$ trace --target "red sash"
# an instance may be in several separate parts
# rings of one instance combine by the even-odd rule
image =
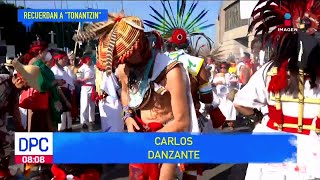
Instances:
[[[95,89],[95,85],[93,84],[84,84],[81,86],[87,86],[92,87],[91,98],[92,101],[96,101]]]
[[[276,110],[275,106],[268,106],[268,115],[270,119],[269,120],[267,123],[267,126],[272,129],[277,130],[278,130],[278,127],[274,126],[275,121],[278,124],[287,124],[285,123],[292,124],[298,124],[298,118],[296,117],[292,117],[283,115],[282,110]],[[290,128],[284,127],[283,126],[282,131],[290,133],[296,133],[308,135],[310,134],[310,130],[304,129],[303,128],[302,132],[298,132],[298,128]],[[311,125],[313,121],[314,118],[303,118],[302,123],[304,125]]]
[[[160,176],[160,168],[161,168],[160,164],[130,164],[129,167],[129,179],[140,180],[158,180]],[[140,130],[135,132],[155,132],[163,127],[163,125],[159,123],[155,122],[152,122],[147,124],[142,121],[142,119],[137,116],[136,115],[135,119],[137,123],[140,126]]]

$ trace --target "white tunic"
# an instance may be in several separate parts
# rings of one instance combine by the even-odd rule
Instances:
[[[94,85],[95,83],[95,78],[94,80],[95,75],[95,71],[94,66],[88,66],[87,64],[83,64],[78,70],[78,72],[82,74],[81,77],[82,75],[82,79],[87,78],[92,78],[90,79],[85,81],[85,84],[89,84]]]
[[[81,75],[81,79],[88,79],[82,84],[80,96],[80,103],[81,101],[80,108],[80,120],[81,124],[84,124],[90,122],[94,122],[95,120],[95,104],[93,100],[92,99],[92,93],[95,93],[94,89],[95,87],[95,70],[93,65],[91,66],[86,65],[88,64],[83,64],[78,70],[78,71]]]
[[[102,130],[105,132],[123,132],[124,130],[124,123],[121,116],[122,111],[122,107],[121,102],[117,93],[120,89],[120,87],[114,74],[109,75],[108,77],[104,72],[102,76],[104,78],[103,79],[100,86],[100,89],[108,94],[107,98],[103,101],[99,101],[99,106],[101,121]]]
[[[69,89],[69,90],[73,90],[74,88],[74,82],[73,78],[69,75],[68,71],[65,70],[69,68],[62,68],[62,69],[60,68],[56,65],[54,65],[51,69],[51,70],[55,76],[55,79],[61,79],[66,81],[66,85],[65,83],[62,87],[65,87]]]
[[[287,162],[275,164],[276,163],[260,164],[249,164],[246,176],[246,180],[305,180],[315,178],[320,178],[320,138],[314,131],[310,131],[310,135],[296,134],[297,138],[297,164],[289,160]],[[237,93],[233,103],[241,106],[260,109],[265,110],[266,105],[275,105],[275,102],[270,99],[267,89],[270,78],[267,77],[267,72],[271,63],[267,63],[258,70],[251,78],[246,86]],[[298,103],[290,102],[282,102],[281,106],[284,116],[298,117]],[[319,113],[320,108],[320,104],[314,104],[304,103],[304,118],[313,118],[315,123],[316,118]],[[255,127],[253,133],[259,133],[263,132],[270,133],[286,133],[274,130],[266,126],[266,125],[270,117],[265,116],[260,124]],[[320,98],[320,92],[319,81],[317,88],[311,89],[309,83],[305,82],[305,97],[316,98]]]

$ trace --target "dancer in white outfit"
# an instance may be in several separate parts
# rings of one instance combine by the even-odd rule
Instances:
[[[61,115],[61,123],[58,124],[58,130],[61,131],[72,131],[72,127],[71,106],[71,94],[74,89],[75,89],[74,85],[74,81],[73,79],[66,70],[68,70],[67,66],[68,58],[67,53],[63,51],[56,51],[58,52],[53,52],[53,60],[55,65],[51,68],[51,69],[54,74],[56,79],[60,79],[65,81],[65,84],[62,86],[60,88],[62,92],[64,97],[62,97],[64,106],[63,111],[64,111]]]
[[[95,92],[96,94],[95,87],[95,71],[93,63],[92,65],[92,61],[91,57],[86,57],[81,60],[84,64],[79,68],[78,73],[82,74],[80,75],[78,79],[82,85],[81,89],[80,100],[80,121],[83,126],[83,128],[87,128],[88,126],[88,122],[93,123],[94,123],[95,119]]]
[[[277,164],[273,163],[265,164],[249,164],[246,176],[246,180],[301,180],[316,179],[320,178],[320,140],[319,136],[320,128],[320,80],[320,53],[319,36],[317,35],[319,30],[319,23],[317,20],[320,14],[318,10],[320,6],[320,0],[303,0],[295,1],[284,0],[280,1],[267,1],[263,8],[255,8],[253,15],[257,15],[253,20],[248,31],[251,31],[255,25],[261,21],[263,22],[256,30],[258,35],[262,30],[264,37],[264,44],[268,41],[277,46],[274,50],[272,57],[272,61],[264,65],[252,76],[247,85],[240,90],[236,96],[234,102],[236,107],[239,112],[259,122],[254,129],[254,133],[287,133],[296,135],[297,139],[296,143],[297,147],[296,162],[289,159],[285,162]],[[283,17],[290,19],[284,25],[294,27],[296,32],[280,31],[278,27],[284,27]],[[260,119],[261,115],[259,109],[266,106],[268,107],[268,115]],[[257,6],[261,6],[264,1],[259,1]],[[268,22],[272,21],[272,27],[268,27]]]
[[[101,119],[101,123],[102,129],[105,132],[123,132],[124,130],[124,123],[122,120],[122,107],[120,99],[121,89],[118,83],[118,79],[115,74],[112,74],[108,76],[107,77],[106,73],[103,73],[103,79],[100,86],[100,90],[106,95],[105,99],[99,102],[99,107]]]

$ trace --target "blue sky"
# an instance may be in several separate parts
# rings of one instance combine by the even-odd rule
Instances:
[[[28,1],[16,1],[17,5],[25,5],[30,8],[37,9],[56,9],[54,8],[61,9],[83,9],[87,8],[102,9],[108,9],[109,12],[119,12],[122,8],[122,4],[126,15],[134,15],[140,17],[141,19],[154,20],[149,14],[153,14],[152,9],[151,11],[150,5],[156,9],[161,13],[163,9],[160,1],[155,0],[133,1],[123,1],[118,0],[108,1],[65,1],[67,0],[61,1],[54,0],[46,1]],[[209,11],[204,19],[204,20],[208,20],[208,24],[215,23],[218,15],[218,11],[220,7],[221,1],[209,1],[201,0],[198,5],[194,12],[195,16],[199,13],[204,9],[210,10]],[[202,31],[212,39],[215,40],[215,26],[214,26]],[[176,8],[176,1],[172,0],[170,2],[172,6],[174,13]],[[192,1],[187,1],[187,5],[186,9],[188,9],[192,3]],[[6,2],[16,2],[13,0],[9,0]]]

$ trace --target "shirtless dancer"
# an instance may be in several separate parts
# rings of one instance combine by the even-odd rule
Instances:
[[[82,41],[94,38],[93,33],[100,36],[99,49],[99,61],[96,65],[101,69],[105,69],[107,73],[110,73],[116,68],[122,87],[121,98],[125,114],[123,118],[127,126],[129,132],[184,132],[188,131],[199,132],[199,126],[190,119],[194,119],[195,113],[186,72],[181,63],[172,60],[165,55],[160,53],[151,48],[144,32],[143,23],[139,18],[133,16],[125,17],[122,13],[119,15],[110,15],[107,23],[94,24],[85,31],[78,34],[74,39]],[[176,164],[138,164],[130,164],[130,179],[169,180],[174,179],[176,167]],[[99,34],[101,31],[100,25],[105,27],[104,34]],[[140,117],[134,112],[140,109]],[[166,83],[175,81],[177,83]]]
[[[201,103],[211,105],[213,101],[213,93],[212,86],[209,80],[208,74],[204,63],[204,59],[193,56],[186,53],[184,49],[190,46],[187,39],[187,33],[184,29],[178,28],[173,31],[171,36],[168,40],[166,44],[166,53],[171,59],[176,60],[184,64],[184,65],[188,70],[190,78],[191,87],[191,91],[199,123],[199,127],[204,131],[204,127],[207,120],[204,116],[200,113]],[[203,171],[203,167],[200,165],[180,165],[180,169],[185,172],[182,179],[197,179],[197,174],[202,175]],[[210,109],[210,113],[215,113],[211,115],[214,128],[220,127],[224,123],[225,118],[217,106],[217,110]],[[177,33],[180,37],[180,38],[176,37]],[[220,112],[220,115],[216,114]]]

